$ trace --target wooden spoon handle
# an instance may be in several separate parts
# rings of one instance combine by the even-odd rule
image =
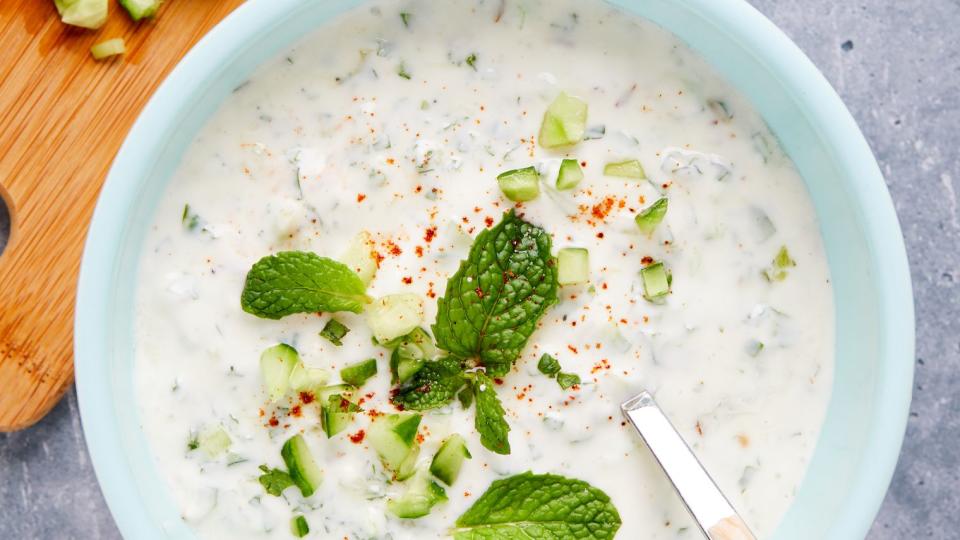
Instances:
[[[156,20],[135,24],[115,5],[107,25],[95,32],[62,25],[51,1],[0,1],[0,134],[0,192],[11,214],[11,237],[0,259],[0,432],[18,429],[34,424],[57,402],[72,381],[72,323],[76,282],[85,234],[102,181],[124,137],[148,97],[190,47],[243,0],[165,2]],[[125,37],[128,52],[125,58],[96,63],[88,52],[92,44],[114,37]]]
[[[726,518],[720,521],[708,529],[707,535],[710,540],[756,540],[754,536],[742,519],[734,515]]]

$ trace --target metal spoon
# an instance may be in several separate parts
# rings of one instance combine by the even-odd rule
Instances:
[[[650,394],[644,391],[621,404],[621,410],[636,429],[672,483],[682,501],[706,537],[711,540],[757,540],[683,440]]]

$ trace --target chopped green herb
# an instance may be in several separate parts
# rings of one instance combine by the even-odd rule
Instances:
[[[551,238],[544,230],[519,218],[511,209],[495,227],[483,231],[476,237],[467,259],[463,261],[455,274],[448,280],[444,296],[438,300],[438,312],[433,331],[438,347],[462,358],[477,358],[491,376],[498,377],[507,373],[537,326],[538,321],[557,298],[557,268],[551,253]]]
[[[465,62],[467,65],[471,67],[475,71],[477,71],[476,63],[477,59],[477,55],[476,53],[472,53],[466,57]]]
[[[286,251],[262,258],[253,266],[247,275],[241,298],[241,305],[244,311],[262,318],[279,319],[290,314],[347,311],[358,313],[372,300],[365,294],[366,286],[353,270],[339,262],[305,251]]]
[[[539,185],[539,176],[535,168],[531,166],[526,168],[510,170],[502,173],[498,175],[497,179],[500,189],[509,200],[516,202],[523,202],[532,200],[538,197],[540,192]]]
[[[788,250],[786,246],[782,246],[773,260],[771,266],[764,270],[763,274],[768,281],[782,281],[787,277],[789,268],[796,266],[796,262],[790,257]]]
[[[746,350],[748,354],[752,357],[758,356],[765,346],[763,342],[752,340],[747,345]]]
[[[468,386],[461,389],[457,396],[460,403],[463,409],[467,409],[472,405],[473,399],[473,392],[472,388]]]
[[[577,374],[560,372],[562,373],[558,373],[556,379],[561,388],[565,390],[572,386],[580,384],[581,381],[579,376]]]
[[[342,346],[342,338],[346,336],[350,329],[335,319],[331,318],[320,332],[319,335],[332,343],[336,346]]]
[[[502,406],[491,379],[484,372],[476,372],[473,384],[476,403],[475,428],[480,435],[482,445],[493,452],[503,455],[510,455],[510,446],[508,436],[510,427],[505,418],[506,414]]]
[[[394,389],[391,398],[391,402],[400,408],[406,410],[427,410],[441,407],[451,402],[465,383],[465,379],[460,361],[454,358],[445,358],[439,360],[427,362],[407,381]]]
[[[200,220],[199,216],[195,213],[191,212],[189,204],[185,204],[183,210],[182,214],[181,221],[184,227],[188,230],[192,231],[196,229],[200,224]]]
[[[192,451],[198,449],[200,444],[198,437],[196,433],[191,433],[189,438],[187,444],[188,451]]]
[[[344,382],[357,387],[362,386],[366,381],[377,373],[377,361],[374,357],[366,360],[349,365],[341,369],[340,373],[341,378]]]
[[[617,510],[604,492],[582,481],[555,475],[537,475],[528,472],[492,482],[490,486],[456,522],[452,533],[455,540],[521,539],[526,538],[601,540],[612,540],[620,527],[621,519]]]
[[[285,489],[295,485],[295,483],[290,475],[286,472],[280,469],[269,469],[266,465],[262,465],[258,468],[264,473],[257,478],[268,494],[275,496],[280,496]]]
[[[541,357],[538,363],[538,370],[545,375],[552,377],[556,376],[560,372],[561,368],[559,361],[548,353],[544,353]]]
[[[410,80],[412,76],[406,70],[405,64],[402,62],[398,65],[397,70],[397,74],[401,77],[405,79]]]
[[[668,209],[668,199],[664,197],[659,199],[648,207],[642,210],[635,218],[635,223],[641,232],[648,235],[652,234],[663,219]]]
[[[644,298],[653,303],[661,303],[670,290],[671,279],[662,262],[657,262],[641,269],[641,274],[644,290]]]
[[[400,12],[400,17],[404,26],[405,27],[409,27],[410,19],[412,18],[412,14],[408,12]]]
[[[724,122],[729,122],[733,117],[733,115],[724,101],[716,99],[708,99],[706,103],[708,107],[716,116],[720,120]]]
[[[607,163],[604,168],[603,175],[625,178],[641,180],[646,178],[645,172],[642,166],[638,160],[634,159],[624,161]]]
[[[539,134],[539,144],[546,148],[551,148],[572,145],[580,142],[585,134],[588,107],[586,103],[579,99],[561,92],[548,108],[544,115]]]
[[[582,169],[579,162],[575,159],[563,159],[561,164],[556,182],[556,188],[559,190],[567,190],[575,188],[584,177]]]
[[[304,537],[309,534],[310,530],[308,523],[305,517],[300,514],[292,519],[291,524],[291,531],[294,536],[298,538]]]

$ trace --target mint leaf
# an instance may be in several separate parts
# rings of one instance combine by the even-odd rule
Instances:
[[[541,357],[538,363],[538,370],[545,375],[552,377],[556,376],[556,374],[560,372],[561,366],[557,359],[545,352]]]
[[[265,257],[254,264],[247,276],[241,298],[241,305],[244,311],[262,318],[278,319],[290,314],[301,313],[347,311],[359,313],[370,299],[365,293],[365,286],[358,276],[346,265],[310,252],[288,251]]]
[[[562,373],[557,374],[556,379],[561,388],[565,390],[575,385],[580,384],[581,381],[579,375],[572,373]]]
[[[537,326],[538,320],[557,299],[557,269],[551,254],[551,239],[544,230],[521,219],[511,209],[496,226],[478,234],[468,256],[448,282],[444,296],[438,302],[437,321],[432,328],[439,347],[462,358],[477,357],[491,376],[501,376],[507,373]]]
[[[510,447],[508,436],[510,428],[505,419],[505,412],[498,397],[492,381],[484,372],[477,372],[473,383],[476,402],[475,427],[480,435],[482,445],[493,452],[504,455],[510,454]]]
[[[396,388],[391,398],[392,403],[402,409],[409,410],[427,410],[441,407],[449,403],[456,397],[458,390],[463,387],[465,380],[460,361],[453,358],[445,358],[434,361],[425,362],[421,368],[406,382]]]
[[[453,532],[455,540],[525,540],[529,539],[548,540],[612,540],[621,524],[620,515],[604,492],[582,481],[555,475],[537,475],[527,472],[494,482],[488,489],[457,521]]]
[[[275,496],[280,496],[285,489],[295,484],[291,476],[285,471],[278,469],[271,469],[264,465],[260,465],[260,470],[264,472],[258,479],[268,494]]]

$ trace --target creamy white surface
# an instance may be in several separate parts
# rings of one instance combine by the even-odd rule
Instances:
[[[509,2],[497,23],[498,2],[377,2],[346,13],[264,67],[230,97],[192,144],[158,207],[143,253],[136,314],[136,380],[140,418],[160,470],[184,517],[202,538],[290,538],[289,521],[295,510],[306,514],[315,538],[439,538],[496,477],[531,470],[585,479],[611,496],[624,521],[617,538],[698,538],[688,516],[637,436],[622,423],[617,404],[642,388],[649,389],[755,531],[768,537],[793,498],[815,445],[830,392],[833,367],[833,304],[828,271],[813,209],[800,177],[750,105],[675,38],[643,20],[623,15],[596,1]],[[238,304],[245,274],[256,260],[278,250],[301,249],[336,258],[362,229],[372,233],[384,258],[369,294],[416,292],[425,296],[426,325],[434,321],[437,297],[489,216],[496,223],[511,203],[502,197],[494,177],[504,170],[535,164],[551,169],[567,154],[586,163],[584,180],[575,192],[544,192],[520,211],[553,235],[554,247],[589,247],[592,286],[566,287],[498,392],[507,410],[513,454],[499,457],[480,447],[472,413],[454,405],[424,416],[421,460],[428,461],[448,433],[462,433],[474,455],[449,493],[450,500],[419,521],[401,521],[385,513],[385,499],[404,490],[388,483],[373,449],[347,439],[371,421],[362,414],[346,432],[327,440],[310,405],[299,418],[279,416],[280,427],[264,426],[271,413],[257,368],[260,351],[280,341],[294,344],[307,364],[332,370],[371,356],[381,358],[379,375],[367,383],[365,408],[391,412],[386,351],[373,346],[361,315],[337,314],[352,331],[339,349],[316,335],[329,316],[299,315],[272,322],[243,313]],[[281,466],[280,445],[302,430],[327,475],[318,493],[305,501],[293,488],[279,498],[266,495],[257,480],[259,465]],[[562,90],[589,103],[589,126],[606,125],[604,137],[580,143],[565,153],[545,150],[534,143],[545,107]],[[667,217],[652,239],[637,233],[632,216],[660,195],[650,183],[604,177],[603,163],[636,157],[671,201]],[[644,301],[638,273],[644,255],[664,261],[674,274],[673,293],[662,307]],[[223,426],[233,441],[230,452],[247,460],[233,465],[186,450],[190,433]],[[586,383],[565,392],[535,369],[541,353],[549,352]],[[798,263],[783,282],[769,283],[760,274],[783,244]],[[200,230],[186,231],[180,220],[185,202],[200,216]],[[734,117],[723,121],[707,100],[723,100]],[[608,215],[598,220],[591,212],[608,197],[616,198]],[[770,238],[756,220],[762,210],[777,228]],[[754,340],[766,345],[755,357],[747,352]],[[476,71],[463,62],[472,52],[477,54]],[[401,23],[400,11],[411,12],[409,29]],[[429,227],[438,229],[432,243],[423,239]],[[412,79],[396,75],[401,62]]]

